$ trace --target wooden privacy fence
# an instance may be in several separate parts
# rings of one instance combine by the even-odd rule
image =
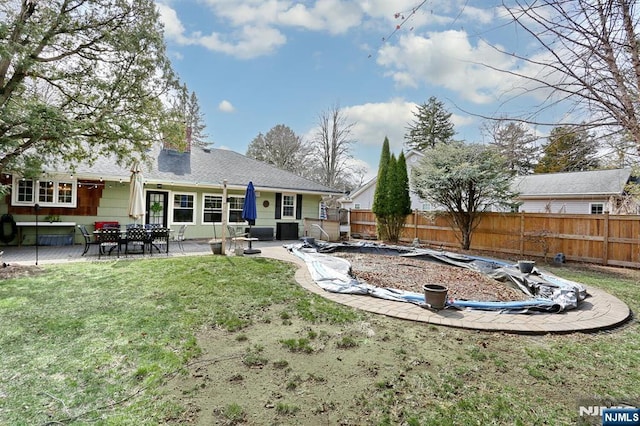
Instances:
[[[606,265],[640,268],[640,215],[590,215],[531,213],[484,213],[478,226],[472,234],[471,249],[515,255],[519,257],[552,257],[561,252],[567,260],[581,261]],[[459,248],[460,244],[457,238],[458,232],[451,227],[444,212],[433,214],[416,211],[407,217],[400,240],[409,242],[416,238],[422,243],[437,248]],[[375,216],[370,210],[351,210],[350,215],[350,230],[352,235],[371,236],[376,234]]]

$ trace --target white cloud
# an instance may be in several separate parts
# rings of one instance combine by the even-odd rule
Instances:
[[[165,36],[182,44],[189,42],[184,36],[185,29],[177,15],[176,11],[166,4],[158,3],[157,5],[160,16],[160,20],[164,27]]]
[[[235,112],[235,108],[230,101],[226,100],[222,100],[218,105],[218,110],[222,112],[228,113],[232,113]]]
[[[234,27],[249,25],[268,26],[293,26],[315,31],[328,31],[334,34],[343,33],[360,23],[363,15],[362,9],[357,1],[334,0],[317,0],[310,5],[297,2],[277,0],[207,0],[207,4],[212,8],[216,15],[222,17]]]
[[[495,19],[495,9],[482,9],[469,6],[467,0],[443,0],[431,2],[429,6],[416,9],[416,0],[396,0],[392,2],[385,0],[318,0],[302,2],[287,0],[202,0],[208,6],[212,25],[217,22],[216,31],[204,27],[188,33],[174,10],[169,5],[172,0],[159,0],[158,6],[167,37],[181,44],[199,44],[209,49],[245,59],[270,54],[286,42],[285,32],[289,27],[318,32],[326,32],[334,35],[343,34],[360,27],[371,29],[382,37],[389,36],[397,25],[402,25],[402,31],[393,35],[395,39],[401,35],[411,34],[421,28],[458,24],[463,25],[466,20],[483,23],[488,23]]]
[[[407,102],[401,99],[394,99],[389,102],[379,103],[369,103],[342,108],[348,123],[352,122],[356,123],[352,130],[352,137],[356,140],[358,145],[366,145],[378,148],[382,146],[386,136],[389,140],[391,152],[399,153],[403,149],[404,135],[407,126],[413,116],[412,112],[416,105],[412,102]]]
[[[289,1],[269,0],[207,0],[212,17],[211,22],[218,20],[224,23],[224,31],[209,31],[206,27],[188,34],[175,11],[167,3],[157,3],[167,38],[184,45],[200,45],[210,50],[223,53],[242,59],[247,59],[270,54],[286,43],[287,39],[283,32],[288,28],[294,27],[314,31],[323,31],[333,34],[342,34],[361,24],[364,14],[358,2],[341,0],[317,0],[310,6]]]
[[[245,26],[232,34],[228,35],[222,35],[219,33],[214,33],[193,39],[193,43],[199,44],[210,50],[225,53],[241,59],[247,59],[266,54],[271,53],[286,42],[286,38],[278,29],[266,27]]]
[[[504,92],[517,87],[515,78],[511,78],[506,74],[495,69],[506,70],[513,69],[518,63],[513,57],[499,52],[483,41],[479,41],[475,46],[471,44],[466,31],[449,31],[430,33],[425,37],[411,34],[401,37],[397,45],[385,45],[380,50],[377,62],[388,69],[388,74],[400,85],[415,87],[423,85],[444,87],[455,92],[462,98],[478,104],[484,104],[495,101]]]

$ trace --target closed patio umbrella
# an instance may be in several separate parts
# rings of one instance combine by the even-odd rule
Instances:
[[[130,193],[128,209],[128,214],[135,222],[145,214],[144,186],[142,172],[139,162],[135,162],[131,168],[130,189]]]
[[[246,189],[242,213],[242,219],[245,220],[249,223],[249,237],[251,237],[251,228],[255,223],[257,216],[256,198],[255,191],[254,187],[252,182],[250,181]],[[249,248],[244,251],[245,254],[252,254],[261,253],[261,251],[257,249],[252,249],[252,242],[253,241],[249,240]]]

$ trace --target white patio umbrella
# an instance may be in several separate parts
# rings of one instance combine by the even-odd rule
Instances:
[[[145,214],[144,185],[142,171],[139,162],[135,162],[132,166],[131,170],[130,187],[130,195],[128,209],[128,214],[135,222]]]

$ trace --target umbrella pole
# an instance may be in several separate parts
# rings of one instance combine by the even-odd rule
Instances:
[[[252,221],[249,221],[249,227],[248,240],[249,244],[248,245],[248,249],[244,249],[244,254],[256,254],[261,253],[261,250],[252,248],[252,244],[253,238],[251,237]]]

